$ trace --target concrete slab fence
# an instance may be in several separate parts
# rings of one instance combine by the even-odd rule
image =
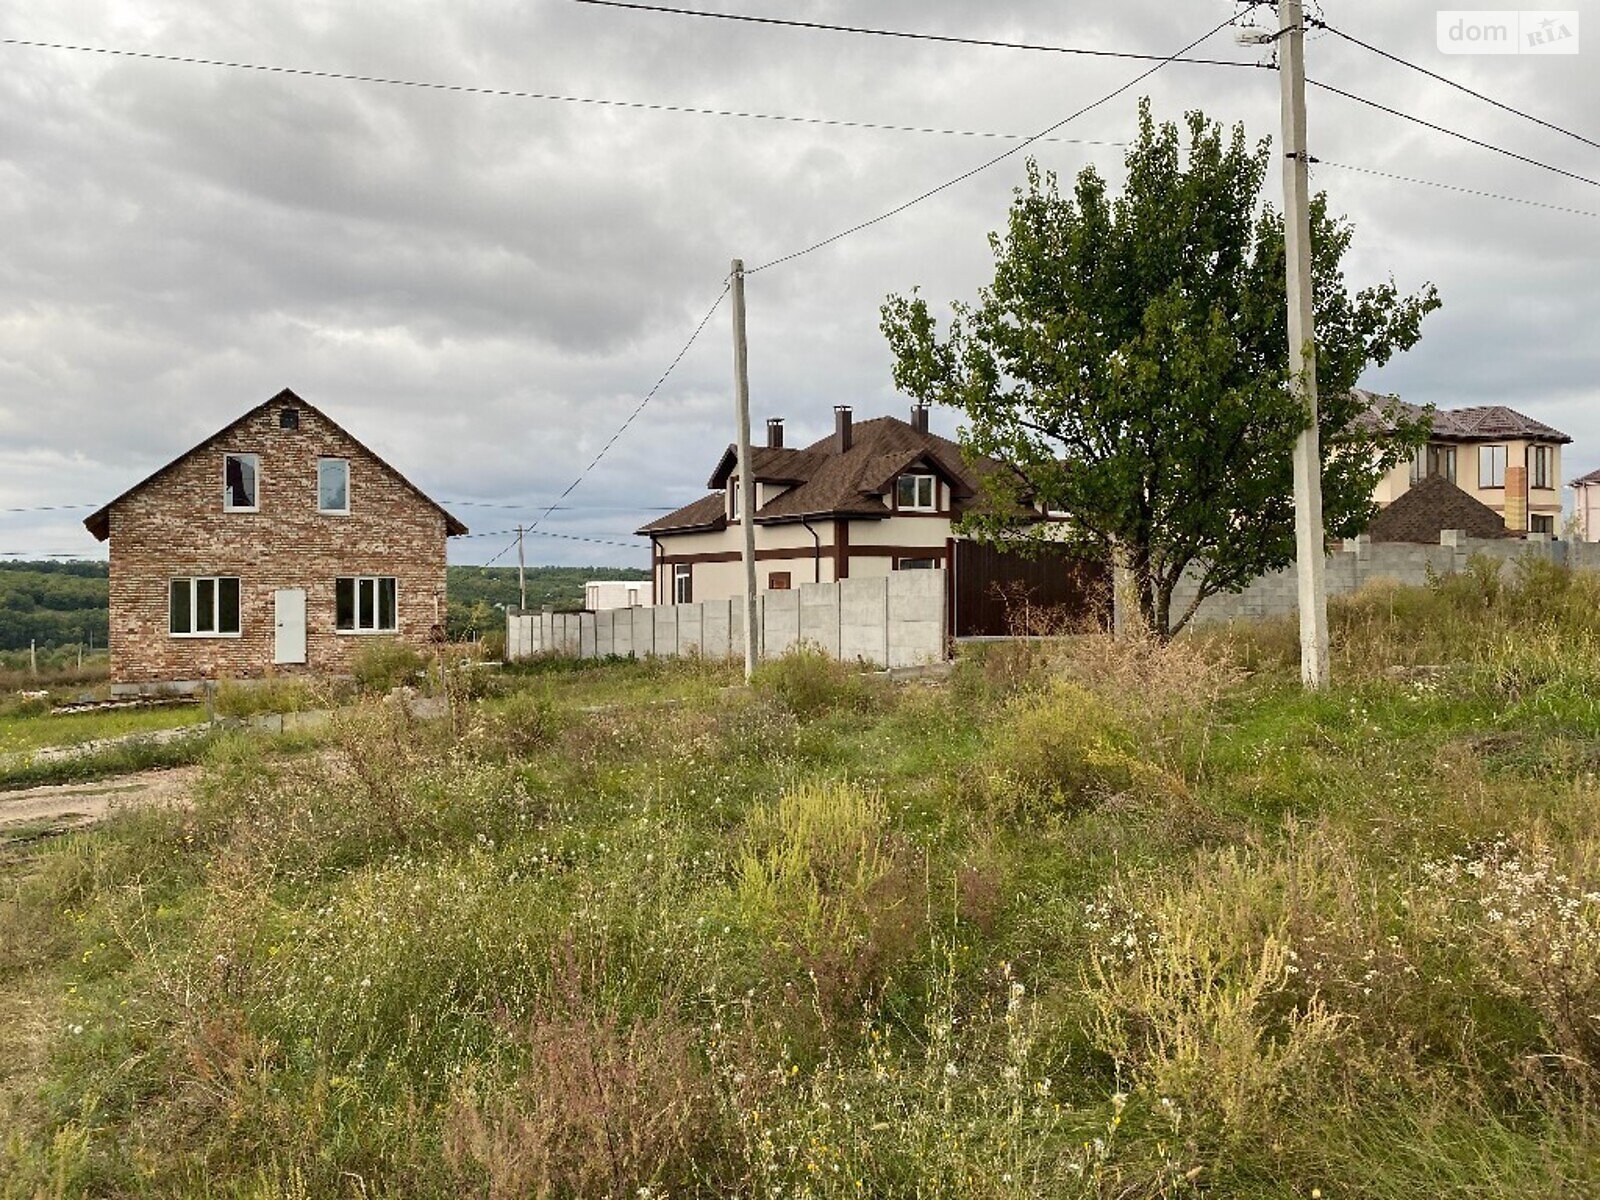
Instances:
[[[1380,579],[1407,585],[1426,585],[1428,578],[1464,572],[1473,556],[1498,564],[1502,571],[1512,569],[1515,561],[1527,557],[1542,558],[1578,569],[1600,570],[1600,545],[1531,534],[1526,538],[1472,539],[1457,531],[1443,531],[1438,545],[1414,543],[1373,543],[1364,536],[1347,541],[1326,560],[1325,579],[1328,596],[1346,595]],[[1240,593],[1211,596],[1202,603],[1195,616],[1196,624],[1285,615],[1297,611],[1298,595],[1294,565],[1258,578]],[[1172,609],[1175,614],[1184,612],[1194,595],[1196,583],[1192,575],[1184,579],[1173,595]]]
[[[761,657],[774,658],[800,643],[815,645],[836,658],[890,668],[918,666],[944,660],[947,652],[946,571],[920,570],[829,583],[803,584],[793,590],[763,592],[757,597]],[[507,610],[506,661],[513,662],[545,654],[582,658],[670,656],[697,654],[711,658],[742,657],[744,650],[744,603],[742,597],[679,605],[626,608],[569,614]]]

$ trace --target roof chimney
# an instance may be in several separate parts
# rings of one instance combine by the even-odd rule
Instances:
[[[767,431],[767,447],[772,448],[783,448],[783,429],[784,423],[781,417],[768,418],[766,423]]]
[[[835,405],[835,451],[841,454],[847,452],[852,446],[852,408],[847,405]]]
[[[910,423],[915,431],[925,434],[929,432],[928,408],[925,404],[919,403],[912,406]]]

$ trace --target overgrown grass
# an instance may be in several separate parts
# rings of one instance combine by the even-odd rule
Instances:
[[[50,714],[48,706],[23,708],[11,715],[0,715],[0,759],[48,747],[73,746],[103,739],[175,729],[203,723],[207,718],[205,706],[197,704],[138,709],[125,709],[76,713]]]
[[[73,755],[40,759],[25,756],[0,763],[0,795],[7,791],[50,785],[87,782],[125,774],[197,764],[204,759],[217,735],[208,728],[198,728],[193,734],[164,741],[139,738]]]
[[[419,725],[397,704],[373,701],[342,715],[319,754],[285,758],[244,737],[217,743],[192,809],[128,814],[18,865],[0,907],[0,1013],[38,1013],[11,1042],[24,1066],[0,1077],[0,1111],[16,1131],[0,1153],[0,1195],[1016,1197],[1568,1197],[1600,1194],[1600,817],[1587,578],[1532,577],[1360,595],[1337,606],[1339,685],[1304,695],[1281,628],[1247,627],[1163,646],[1092,638],[985,648],[943,686],[871,682],[804,654],[768,667],[748,691],[722,663],[549,664],[448,682],[458,718]]]

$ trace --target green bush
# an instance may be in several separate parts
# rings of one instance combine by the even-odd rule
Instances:
[[[778,699],[802,720],[808,720],[832,711],[861,709],[869,703],[872,693],[858,669],[838,661],[818,647],[802,644],[791,649],[780,657],[757,668],[752,683],[757,692]]]
[[[252,682],[242,682],[224,679],[217,685],[213,702],[216,715],[223,718],[244,719],[261,714],[301,712],[324,706],[328,701],[319,696],[311,683],[305,679],[274,677]]]
[[[409,645],[393,638],[372,638],[365,640],[352,659],[352,674],[361,691],[368,694],[383,694],[401,686],[418,682],[424,674],[425,663],[421,655]]]

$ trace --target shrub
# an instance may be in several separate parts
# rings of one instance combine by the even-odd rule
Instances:
[[[352,673],[357,684],[363,692],[370,694],[386,693],[400,686],[417,682],[424,672],[425,664],[421,655],[411,647],[394,638],[370,638],[365,640],[352,658]]]
[[[486,745],[499,750],[513,759],[527,757],[545,748],[553,742],[565,726],[562,716],[549,696],[523,690],[484,708],[480,721],[479,732]]]
[[[556,1196],[633,1198],[689,1191],[713,1169],[721,1139],[712,1083],[698,1052],[698,1033],[663,1007],[651,1016],[624,1017],[605,997],[606,971],[603,959],[583,965],[571,940],[557,953],[551,988],[522,1032],[528,1062],[510,1092],[479,1098],[460,1088],[447,1115],[447,1154],[464,1177],[484,1180],[490,1200]]]
[[[872,695],[857,669],[834,659],[820,648],[803,644],[789,650],[779,658],[758,667],[752,682],[758,692],[782,700],[801,720],[808,720],[831,711],[864,708]]]
[[[992,735],[984,791],[989,801],[1014,815],[1040,809],[1067,811],[1131,790],[1137,785],[1166,790],[1175,784],[1158,769],[1140,760],[1133,752],[1134,738],[1125,720],[1099,697],[1079,684],[1057,679],[1043,694],[1019,696],[1004,708]]]
[[[214,711],[219,717],[241,719],[261,714],[300,712],[323,706],[329,702],[318,694],[310,681],[295,678],[273,677],[250,683],[242,683],[226,679],[219,682],[214,695]]]

